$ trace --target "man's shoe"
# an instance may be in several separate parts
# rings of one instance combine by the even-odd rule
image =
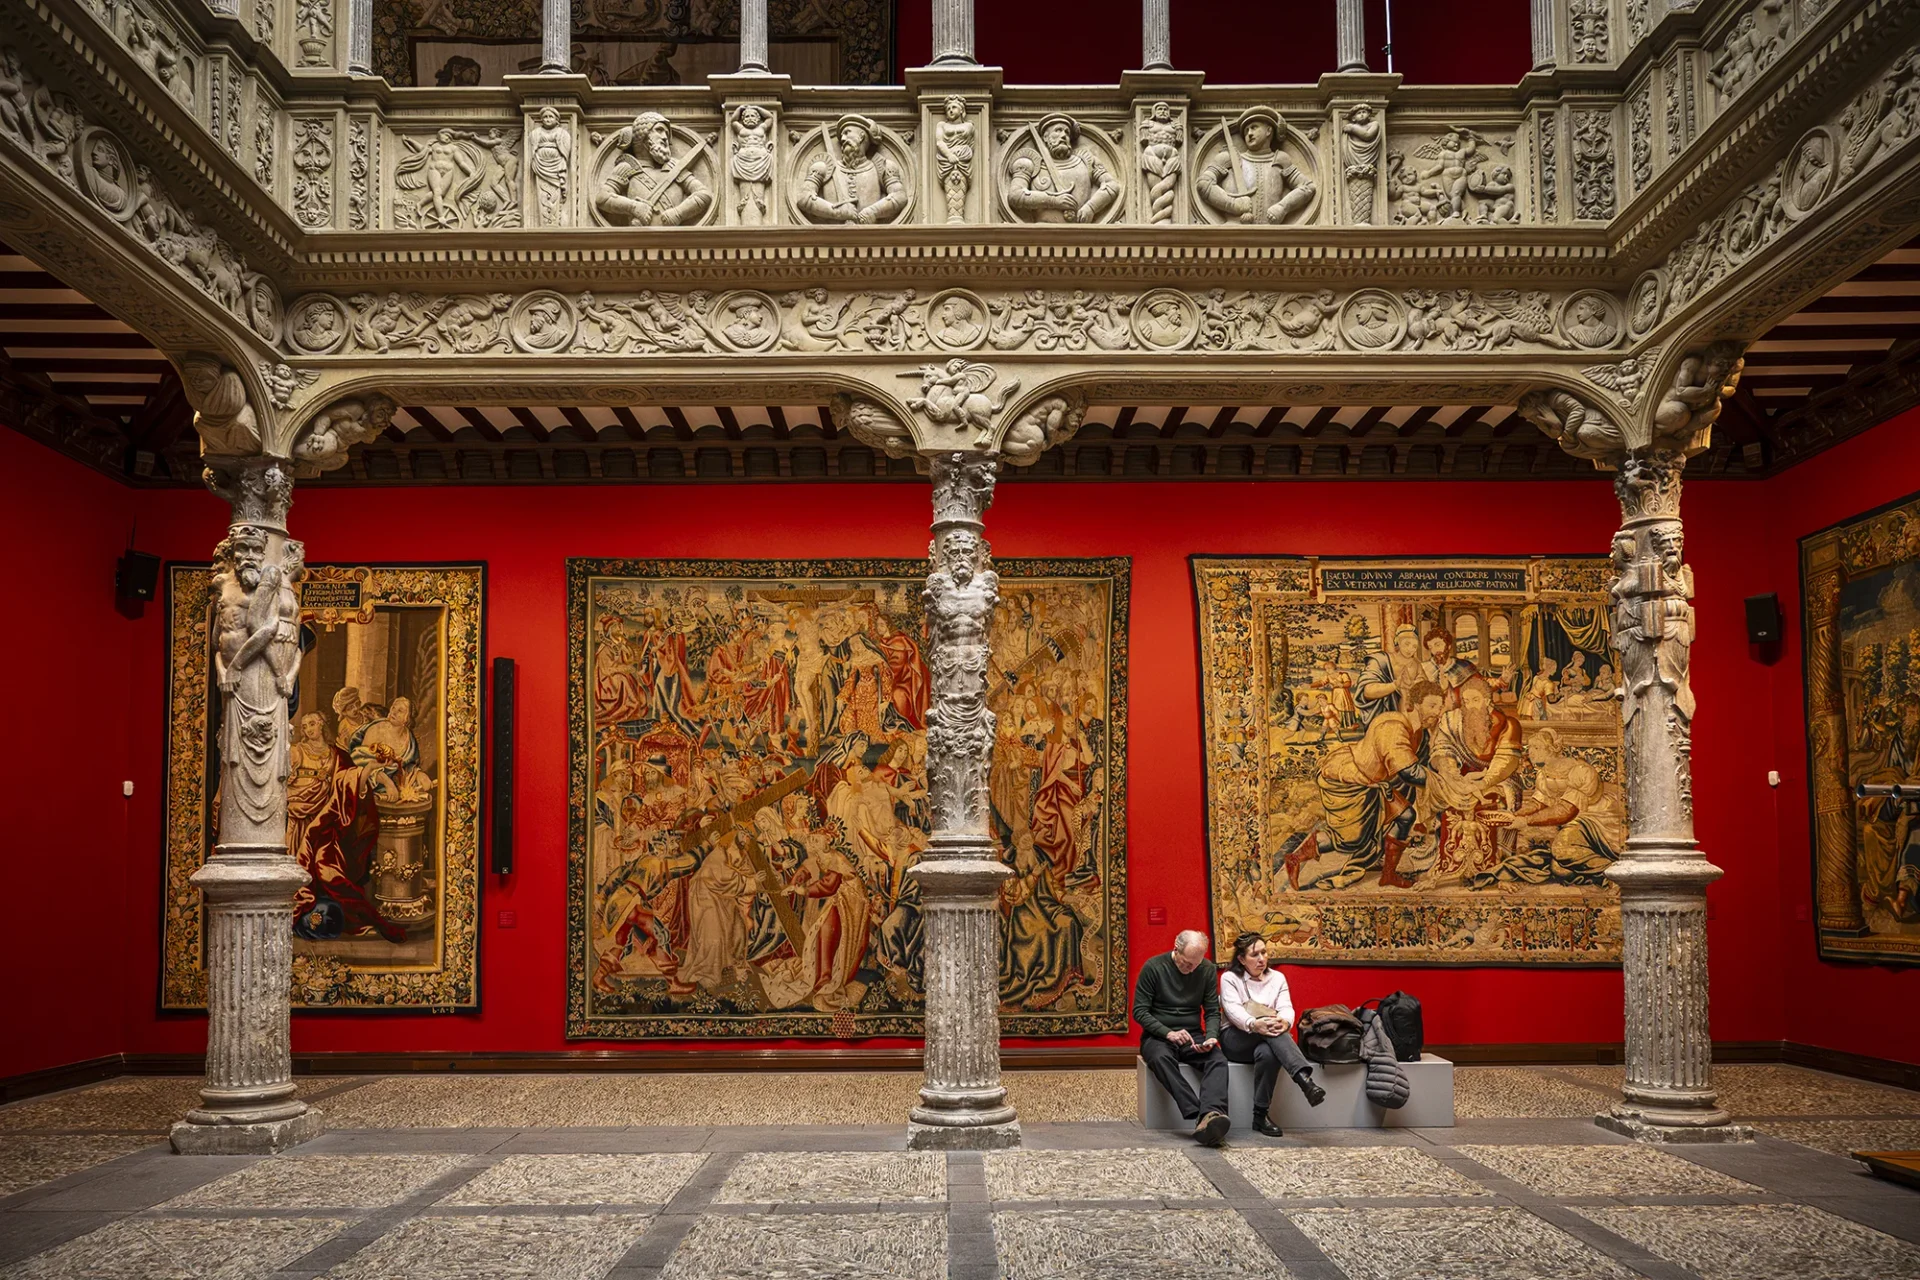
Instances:
[[[1325,1099],[1325,1091],[1313,1078],[1309,1069],[1293,1077],[1310,1106],[1316,1107],[1322,1104]]]
[[[1194,1132],[1194,1139],[1207,1147],[1219,1147],[1223,1144],[1231,1125],[1229,1117],[1217,1112],[1209,1112],[1203,1115]]]
[[[1277,1138],[1285,1136],[1281,1127],[1273,1122],[1267,1112],[1257,1112],[1253,1124],[1255,1131],[1267,1137]]]

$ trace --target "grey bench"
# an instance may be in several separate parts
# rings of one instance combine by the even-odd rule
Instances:
[[[1314,1077],[1328,1095],[1320,1107],[1310,1107],[1296,1085],[1285,1077],[1277,1082],[1269,1117],[1286,1130],[1303,1129],[1454,1126],[1453,1062],[1425,1053],[1418,1062],[1401,1063],[1410,1080],[1411,1096],[1406,1106],[1396,1110],[1379,1107],[1366,1099],[1364,1064],[1313,1064]],[[1136,1058],[1137,1114],[1144,1129],[1190,1130],[1193,1122],[1182,1119],[1170,1096],[1142,1059]],[[1252,1128],[1254,1066],[1229,1062],[1229,1113],[1234,1129]],[[1194,1069],[1183,1065],[1181,1070],[1197,1093],[1199,1077]]]

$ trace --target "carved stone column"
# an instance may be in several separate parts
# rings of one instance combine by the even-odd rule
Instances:
[[[768,72],[768,15],[767,0],[741,0],[740,23],[740,46],[739,71],[744,72]]]
[[[209,487],[232,505],[231,531],[215,551],[214,659],[218,690],[219,823],[213,855],[192,878],[206,902],[208,1040],[202,1102],[171,1129],[172,1147],[182,1154],[259,1154],[275,1152],[319,1134],[322,1116],[294,1096],[289,1037],[292,899],[309,875],[289,856],[287,844],[288,704],[300,661],[297,597],[294,584],[303,567],[303,548],[286,534],[295,465],[284,458],[210,458],[205,474]]]
[[[350,75],[372,75],[373,0],[348,0],[346,23],[347,70]]]
[[[571,41],[572,29],[570,0],[542,0],[542,60],[539,74],[565,74],[571,69]]]
[[[1170,45],[1170,12],[1171,0],[1142,0],[1143,36],[1142,68],[1146,70],[1171,70]]]
[[[937,67],[976,66],[973,0],[932,0],[932,65]]]
[[[1555,0],[1530,0],[1530,20],[1533,62],[1532,69],[1536,71],[1551,70],[1555,65]]]
[[[1365,17],[1363,0],[1336,0],[1337,70],[1341,72],[1364,72],[1368,70],[1365,39]]]
[[[1620,653],[1623,741],[1630,833],[1626,850],[1606,873],[1621,896],[1626,1066],[1622,1102],[1595,1119],[1604,1127],[1647,1141],[1730,1141],[1751,1139],[1751,1129],[1731,1124],[1712,1087],[1705,888],[1723,873],[1695,845],[1690,758],[1694,700],[1689,681],[1690,649],[1694,634],[1693,577],[1685,558],[1680,502],[1685,461],[1706,447],[1723,398],[1734,391],[1742,366],[1737,346],[1718,344],[1684,356],[1668,390],[1650,399],[1648,415],[1622,428],[1599,406],[1566,390],[1534,391],[1521,398],[1521,411],[1571,453],[1614,471],[1623,524],[1613,538],[1612,647]]]
[[[994,715],[987,706],[991,622],[999,584],[983,534],[983,515],[991,500],[998,462],[991,452],[957,451],[930,455],[934,512],[931,569],[923,596],[928,620],[933,688],[927,719],[927,773],[933,824],[930,847],[910,873],[919,880],[925,911],[925,1074],[919,1102],[910,1115],[909,1145],[915,1148],[986,1148],[1018,1145],[1021,1131],[999,1076],[999,886],[1009,874],[989,824],[988,776],[994,737]]]

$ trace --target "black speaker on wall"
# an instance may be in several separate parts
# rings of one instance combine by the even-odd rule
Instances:
[[[492,669],[492,691],[493,721],[490,794],[491,814],[490,868],[494,874],[505,875],[512,873],[514,846],[513,814],[516,663],[511,658],[494,658]]]
[[[1768,593],[1745,598],[1745,608],[1747,636],[1751,645],[1767,645],[1777,643],[1782,639],[1783,621],[1777,593]]]

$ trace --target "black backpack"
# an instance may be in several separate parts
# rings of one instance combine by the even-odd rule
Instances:
[[[1419,1061],[1422,1055],[1424,1040],[1422,1008],[1418,999],[1400,990],[1386,997],[1366,1002],[1360,1007],[1375,1009],[1394,1047],[1397,1060],[1405,1062]]]

